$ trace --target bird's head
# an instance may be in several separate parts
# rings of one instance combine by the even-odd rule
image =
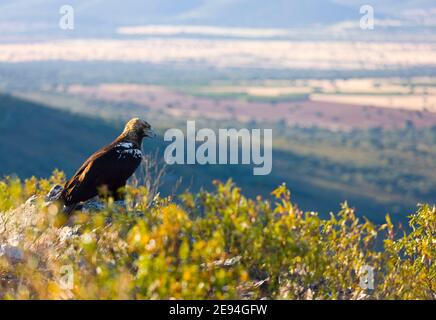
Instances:
[[[128,139],[134,141],[138,142],[140,143],[144,137],[153,137],[156,135],[155,134],[150,125],[150,124],[145,121],[138,118],[133,118],[126,124],[123,132],[123,136]]]

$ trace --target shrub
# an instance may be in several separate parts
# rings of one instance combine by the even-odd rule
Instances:
[[[303,212],[292,204],[289,190],[283,185],[272,192],[273,200],[247,199],[231,181],[224,183],[216,182],[216,191],[182,194],[178,200],[156,197],[150,207],[146,188],[128,186],[125,204],[120,206],[109,199],[101,210],[75,213],[72,217],[64,217],[56,204],[44,204],[42,198],[52,184],[63,182],[63,173],[57,172],[48,180],[30,179],[22,182],[17,179],[6,179],[0,183],[0,237],[2,244],[0,255],[0,297],[8,299],[239,299],[436,299],[436,269],[433,262],[436,256],[436,208],[422,204],[410,219],[411,232],[395,239],[395,231],[388,215],[385,224],[376,226],[368,220],[357,218],[353,210],[344,203],[339,213],[325,220],[313,212]],[[373,267],[375,279],[374,289],[366,289],[362,284],[363,266]],[[22,204],[32,194],[37,194],[39,200]],[[65,286],[65,279],[72,279],[72,286]],[[64,278],[67,270],[73,278]]]

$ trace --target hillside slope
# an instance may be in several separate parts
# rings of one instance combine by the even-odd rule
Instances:
[[[93,152],[116,137],[118,132],[114,126],[101,121],[42,106],[37,104],[5,95],[0,95],[0,176],[8,174],[18,173],[22,176],[29,176],[37,174],[41,176],[50,175],[54,168],[60,168],[69,173],[76,169],[77,165]]]

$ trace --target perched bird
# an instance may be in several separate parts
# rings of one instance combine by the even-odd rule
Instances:
[[[110,144],[100,149],[87,159],[70,180],[65,185],[60,196],[60,200],[65,204],[65,213],[70,214],[80,202],[86,201],[98,195],[102,188],[117,200],[120,198],[119,189],[125,186],[127,180],[136,170],[140,164],[142,159],[141,145],[144,137],[153,137],[154,133],[149,124],[141,119],[135,118],[127,123],[122,134]]]

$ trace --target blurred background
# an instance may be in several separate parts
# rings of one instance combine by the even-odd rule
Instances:
[[[213,179],[233,179],[246,195],[269,197],[271,191],[284,181],[291,190],[293,201],[305,210],[318,211],[324,217],[346,200],[361,215],[380,222],[388,212],[399,222],[413,212],[419,202],[436,202],[436,39],[436,2],[428,0],[308,0],[304,1],[290,0],[141,0],[107,1],[0,0],[0,175],[16,175],[22,178],[48,176],[56,167],[71,175],[89,154],[115,138],[128,118],[139,116],[147,120],[162,134],[167,129],[177,127],[184,129],[188,120],[197,120],[197,128],[273,128],[273,172],[267,176],[253,176],[250,166],[170,166],[161,193],[171,193],[179,177],[183,178],[179,190],[210,188]],[[144,149],[151,154],[164,152],[165,144],[161,137],[144,143]],[[374,15],[374,28],[361,27],[361,20],[369,11],[361,11],[361,5],[369,5]],[[61,11],[64,4],[74,11]]]

